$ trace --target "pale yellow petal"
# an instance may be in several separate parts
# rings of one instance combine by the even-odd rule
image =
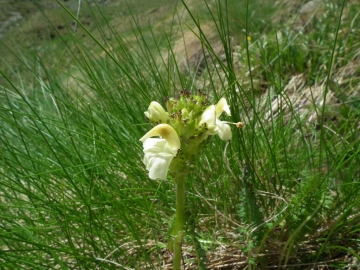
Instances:
[[[180,140],[177,133],[173,127],[167,124],[159,124],[152,129],[141,138],[140,141],[143,142],[147,139],[156,136],[160,136],[165,139],[168,143],[171,150],[174,151],[178,151],[179,148],[180,150]]]
[[[216,107],[215,111],[216,113],[216,119],[217,117],[217,120],[224,111],[227,115],[231,115],[230,108],[225,98],[221,98],[217,104]]]
[[[226,141],[231,140],[232,138],[232,134],[231,127],[227,124],[222,121],[218,120],[216,122],[217,129],[217,133],[221,140]]]

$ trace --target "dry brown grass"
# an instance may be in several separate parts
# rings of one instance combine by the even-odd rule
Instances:
[[[305,74],[293,75],[287,85],[285,86],[281,95],[275,95],[272,99],[270,94],[268,99],[264,99],[261,103],[260,107],[266,109],[265,120],[271,121],[271,119],[276,118],[281,113],[286,124],[290,119],[295,117],[302,121],[310,123],[317,123],[322,111],[322,107],[325,101],[326,105],[327,111],[334,110],[339,106],[339,102],[331,89],[326,90],[326,84],[325,80],[312,86],[307,83],[307,78]],[[271,88],[267,90],[271,92]]]
[[[190,74],[195,72],[197,75],[201,75],[202,71],[206,68],[207,63],[212,63],[211,58],[215,56],[210,55],[207,49],[199,39],[200,34],[200,30],[194,30],[187,28],[183,30],[183,35],[179,39],[174,42],[173,52],[175,57],[175,60],[180,69],[181,72],[185,74]],[[202,35],[204,35],[208,41],[210,46],[217,57],[222,57],[223,49],[223,45],[216,32],[214,26],[215,25],[208,24],[202,25],[201,29]]]

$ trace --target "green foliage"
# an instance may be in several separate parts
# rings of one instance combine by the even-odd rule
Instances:
[[[250,228],[256,228],[261,225],[264,221],[263,215],[259,206],[258,200],[256,195],[256,191],[254,187],[254,180],[249,177],[249,172],[245,167],[244,174],[242,179],[243,187],[243,193],[242,191],[240,197],[242,200],[239,206],[238,214],[242,219],[244,223],[250,225]],[[259,227],[261,228],[256,229],[254,235],[251,235],[251,240],[255,243],[261,240],[263,235],[263,228]]]
[[[289,215],[286,219],[286,223],[293,228],[289,228],[289,231],[292,231],[300,226],[303,221],[313,214],[313,213],[318,206],[323,204],[324,189],[326,188],[326,184],[321,185],[320,183],[322,182],[319,176],[313,175],[305,175],[301,177],[298,187],[295,187],[295,196],[291,198],[287,212]],[[300,233],[303,237],[307,233],[311,232],[312,228],[316,227],[317,219],[312,217],[307,224],[303,228],[304,232]]]
[[[206,251],[202,246],[199,240],[202,237],[195,231],[200,229],[197,225],[199,221],[197,218],[197,213],[193,211],[188,210],[187,213],[188,217],[186,226],[187,230],[187,233],[191,238],[192,243],[195,251],[197,264],[198,265],[198,269],[205,270],[207,269],[206,264],[208,261],[206,254]]]

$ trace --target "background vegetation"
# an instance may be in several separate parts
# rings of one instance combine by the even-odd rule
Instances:
[[[171,180],[158,182],[149,180],[142,161],[142,147],[139,140],[150,127],[143,114],[152,100],[162,103],[167,96],[177,96],[184,87],[194,93],[199,89],[208,94],[209,103],[215,103],[223,95],[230,102],[232,115],[225,120],[246,123],[242,130],[233,129],[233,138],[229,145],[216,138],[193,162],[193,171],[186,182],[187,228],[184,250],[184,266],[188,269],[262,269],[274,267],[292,269],[355,269],[359,268],[360,250],[359,180],[360,170],[359,126],[360,120],[359,80],[360,70],[360,19],[357,1],[260,1],[128,1],[33,1],[16,8],[16,2],[6,2],[1,8],[11,14],[3,19],[0,64],[0,269],[171,269],[171,255],[165,250],[174,213],[174,187]]]

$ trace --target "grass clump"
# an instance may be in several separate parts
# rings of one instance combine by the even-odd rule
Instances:
[[[359,157],[359,56],[360,44],[357,40],[360,24],[356,11],[356,1],[289,1],[285,3],[256,1],[252,4],[229,1],[164,2],[161,7],[140,2],[127,6],[90,2],[75,6],[58,1],[55,12],[33,4],[38,13],[28,17],[12,36],[6,32],[1,39],[1,54],[0,119],[0,269],[170,269],[172,257],[166,250],[175,206],[173,181],[155,181],[148,179],[142,160],[142,149],[139,140],[150,128],[143,113],[153,99],[160,103],[170,96],[177,97],[184,88],[195,94],[201,88],[213,105],[223,96],[230,102],[231,122],[245,122],[244,129],[233,129],[233,138],[229,145],[215,137],[201,155],[195,157],[192,171],[185,181],[187,222],[183,261],[187,269],[259,269],[273,267],[296,269],[311,269],[315,267],[356,269],[359,265]],[[33,34],[32,19],[42,17],[47,23],[41,38]],[[120,8],[125,22],[119,21]]]

